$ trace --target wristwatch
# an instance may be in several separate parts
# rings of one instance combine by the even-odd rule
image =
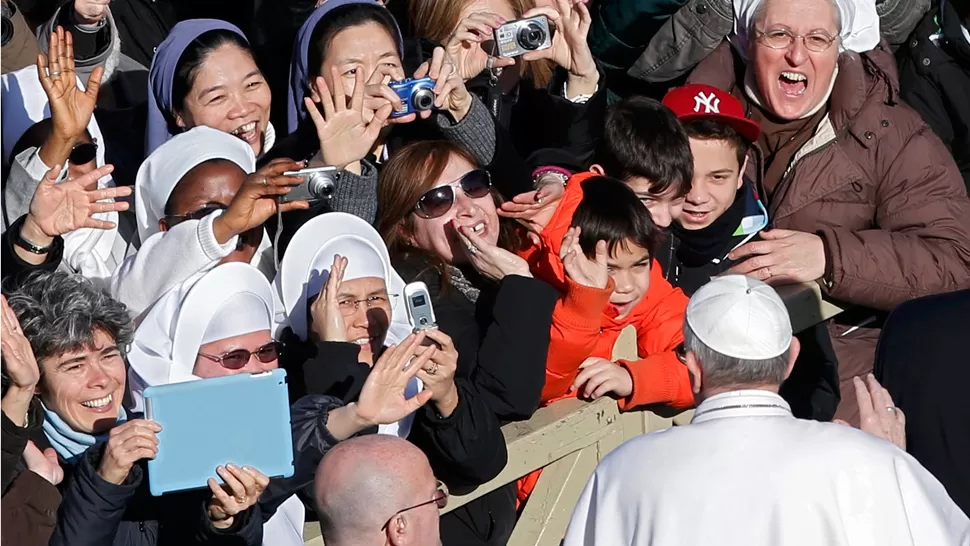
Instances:
[[[15,244],[31,253],[40,255],[48,253],[51,247],[51,245],[44,247],[37,246],[23,237],[19,228],[16,232]]]

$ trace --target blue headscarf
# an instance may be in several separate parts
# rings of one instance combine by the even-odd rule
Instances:
[[[288,100],[287,105],[287,125],[288,133],[293,133],[306,115],[303,106],[303,101],[307,87],[308,54],[312,34],[317,25],[326,14],[338,7],[354,4],[360,4],[381,5],[375,0],[327,0],[324,4],[314,10],[301,27],[294,42],[290,68]],[[400,29],[395,22],[396,36],[399,54],[403,55],[403,39]]]
[[[169,132],[168,118],[172,111],[172,94],[173,80],[178,62],[187,46],[202,34],[212,30],[227,30],[233,32],[249,42],[240,29],[228,22],[214,19],[191,19],[180,22],[174,26],[164,41],[159,45],[153,58],[149,74],[148,113],[145,148],[145,156],[150,155],[154,150],[174,135]]]

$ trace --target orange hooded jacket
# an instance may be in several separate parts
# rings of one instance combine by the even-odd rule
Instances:
[[[656,260],[652,261],[649,287],[644,297],[624,319],[617,319],[615,311],[607,305],[614,288],[612,279],[605,289],[590,288],[574,282],[566,275],[559,253],[562,240],[583,197],[582,182],[597,175],[587,172],[577,174],[569,179],[563,196],[552,218],[540,235],[540,244],[531,246],[520,254],[528,261],[534,276],[556,287],[563,295],[554,309],[542,399],[543,405],[577,394],[569,391],[583,361],[592,356],[612,360],[613,347],[625,326],[633,325],[636,330],[639,361],[620,360],[616,362],[630,373],[633,386],[631,395],[618,400],[618,407],[623,411],[647,404],[662,403],[679,408],[691,406],[694,402],[689,374],[686,367],[677,357],[673,350],[683,341],[682,331],[688,299],[681,290],[670,285]],[[519,480],[517,499],[520,506],[534,489],[541,471],[535,471]]]

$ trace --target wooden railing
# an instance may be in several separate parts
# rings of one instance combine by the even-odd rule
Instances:
[[[563,538],[571,513],[587,481],[601,458],[626,440],[647,432],[689,423],[693,414],[691,410],[665,416],[649,411],[619,412],[615,402],[607,397],[591,403],[569,398],[538,410],[530,420],[506,425],[503,430],[508,448],[508,464],[496,478],[468,492],[452,496],[444,513],[450,511],[539,469],[543,471],[517,523],[509,542],[509,546],[558,546]],[[816,283],[780,287],[776,289],[788,308],[794,331],[800,331],[841,313],[840,308],[824,300]],[[614,349],[614,358],[636,358],[635,332],[629,328],[621,334]],[[317,523],[307,523],[304,534],[307,546],[323,546]]]

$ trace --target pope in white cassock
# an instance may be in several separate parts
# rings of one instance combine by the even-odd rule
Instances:
[[[688,546],[692,545],[745,546],[970,545],[970,521],[950,498],[941,483],[908,454],[888,441],[844,425],[796,419],[785,401],[776,392],[790,372],[798,352],[785,305],[770,286],[748,277],[733,275],[715,279],[696,292],[688,305],[684,327],[686,359],[699,405],[691,424],[648,434],[627,442],[604,458],[586,486],[570,522],[563,546]],[[876,409],[892,416],[897,410],[890,405]]]

